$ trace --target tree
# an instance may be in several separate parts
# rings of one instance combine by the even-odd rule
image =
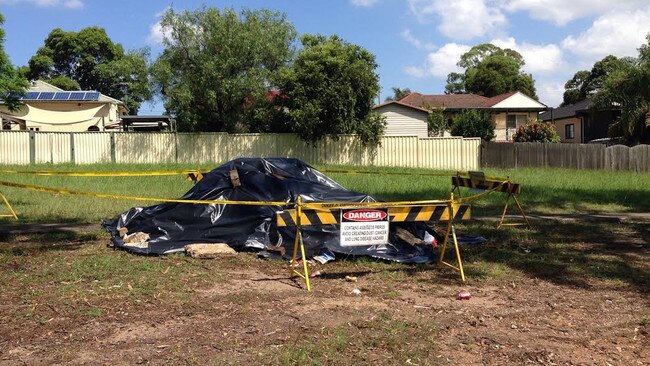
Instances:
[[[336,36],[327,37],[320,35],[304,35],[301,39],[302,47],[293,65],[283,69],[281,80],[281,92],[287,96],[285,105],[289,113],[291,129],[306,141],[315,142],[327,135],[356,134],[365,145],[378,145],[385,126],[384,119],[371,111],[373,100],[379,89],[378,76],[375,71],[377,66],[374,55],[359,46],[347,43]]]
[[[392,87],[393,95],[386,98],[385,101],[387,102],[395,100],[398,100],[410,94],[411,94],[411,89],[407,88],[402,89],[398,87]]]
[[[30,58],[26,75],[30,79],[43,79],[65,90],[81,89],[86,90],[96,90],[113,97],[123,100],[132,114],[136,114],[139,107],[142,102],[151,98],[152,93],[149,86],[147,64],[147,51],[135,51],[125,54],[123,47],[119,43],[115,43],[109,38],[104,29],[97,27],[89,27],[76,32],[67,32],[58,28],[51,31],[44,42],[44,46],[38,49],[36,55]]]
[[[454,117],[451,127],[451,134],[455,136],[472,137],[479,137],[487,141],[493,140],[495,136],[494,131],[494,125],[487,113],[477,111],[473,109],[464,110]]]
[[[446,117],[444,113],[444,108],[426,108],[430,110],[429,114],[427,116],[427,120],[429,136],[439,136],[443,134],[449,128]]]
[[[610,54],[601,60],[596,62],[590,71],[585,70],[581,70],[575,73],[573,77],[565,83],[565,91],[562,106],[577,103],[586,99],[598,92],[603,85],[606,79],[609,75],[634,63],[634,60],[629,58],[618,58]]]
[[[611,109],[613,105],[621,108],[621,115],[609,128],[609,137],[624,137],[628,145],[637,145],[648,127],[648,121],[650,114],[650,32],[646,37],[647,42],[639,48],[639,55],[635,60],[624,63],[622,67],[609,73],[601,87],[594,96],[594,104],[596,108],[604,108]]]
[[[489,97],[513,91],[519,91],[537,100],[536,92],[532,75],[525,73],[521,70],[524,65],[523,57],[516,51],[509,49],[503,49],[491,44],[481,44],[475,46],[463,55],[457,65],[466,70],[462,73],[453,72],[448,75],[445,93],[472,93]]]
[[[167,35],[163,41],[165,48],[151,70],[158,89],[161,93],[167,110],[177,119],[179,130],[190,131],[221,131],[232,132],[250,129],[247,117],[256,114],[249,109],[267,106],[263,101],[276,84],[277,71],[292,60],[294,52],[292,46],[296,32],[284,14],[267,10],[242,10],[239,14],[233,9],[204,8],[178,13],[171,9],[162,16],[161,25]]]
[[[554,125],[550,123],[537,120],[530,120],[526,124],[519,127],[513,136],[513,141],[518,142],[530,142],[553,143],[560,143],[560,138]]]
[[[4,23],[4,16],[0,13],[0,98],[10,111],[14,111],[20,108],[22,104],[20,98],[25,92],[28,85],[27,80],[19,74],[18,70],[14,68],[10,61],[8,56],[5,52],[4,47],[5,33],[2,26]]]

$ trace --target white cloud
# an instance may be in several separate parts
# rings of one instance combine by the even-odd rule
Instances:
[[[404,71],[409,75],[419,78],[431,76],[445,79],[450,72],[459,72],[463,70],[455,64],[460,60],[460,56],[469,50],[470,46],[453,43],[448,43],[437,50],[428,54],[425,64],[419,67],[415,66],[408,66]]]
[[[525,63],[524,70],[534,75],[540,73],[548,74],[556,72],[564,68],[565,64],[563,57],[561,48],[557,45],[553,44],[537,45],[524,42],[519,45],[513,37],[502,39],[494,39],[490,43],[502,48],[509,48],[518,52],[523,56]]]
[[[60,6],[72,9],[78,9],[84,6],[83,0],[0,0],[0,4],[18,4],[22,3],[27,4],[32,4],[41,7],[60,7]]]
[[[418,49],[431,50],[435,48],[435,45],[431,43],[423,42],[419,39],[412,35],[412,34],[408,28],[401,33],[402,38],[403,38],[409,43],[416,47]]]
[[[642,5],[647,4],[647,0],[619,0],[617,1],[607,0],[505,0],[499,0],[500,6],[505,10],[510,12],[523,11],[527,12],[531,18],[548,21],[560,25],[564,25],[576,19],[591,16],[597,16],[608,12],[615,8],[618,10],[628,10],[637,8]]]
[[[540,102],[550,107],[557,107],[562,103],[563,99],[564,87],[564,83],[556,80],[544,80],[540,81],[536,81],[536,89],[538,97]]]
[[[155,45],[162,45],[164,38],[170,38],[170,29],[164,29],[161,25],[159,20],[158,22],[150,26],[149,34],[147,37],[147,43]],[[162,10],[156,13],[155,17],[159,19],[172,7],[168,6]]]
[[[577,55],[585,63],[590,65],[606,56],[611,54],[618,57],[631,56],[638,56],[637,48],[645,42],[645,36],[650,30],[650,7],[636,10],[613,11],[601,16],[594,21],[591,27],[577,36],[571,35],[562,40],[562,47]]]
[[[507,24],[507,20],[505,16],[499,8],[495,6],[488,6],[488,0],[456,0],[452,1],[438,0],[408,0],[409,9],[421,23],[426,23],[435,18],[439,23],[438,29],[441,33],[450,38],[466,40],[500,31]]]
[[[350,0],[351,4],[355,5],[353,6],[364,7],[371,7],[375,4],[376,4],[378,0]]]

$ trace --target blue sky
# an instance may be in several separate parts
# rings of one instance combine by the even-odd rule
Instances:
[[[376,55],[381,86],[381,100],[392,94],[391,87],[400,87],[426,94],[443,94],[447,73],[457,70],[455,65],[461,54],[476,44],[489,42],[519,51],[525,58],[527,71],[533,75],[541,102],[554,107],[561,102],[564,84],[578,70],[591,68],[594,62],[610,54],[618,56],[635,56],[650,29],[650,2],[645,0],[346,0],[310,1],[306,0],[242,1],[197,1],[117,0],[113,1],[85,0],[0,0],[0,11],[6,18],[4,26],[6,33],[5,48],[15,66],[24,65],[43,43],[48,33],[56,27],[73,32],[92,25],[103,27],[114,42],[120,42],[127,50],[149,46],[154,57],[161,49],[161,31],[157,24],[161,13],[171,5],[176,10],[195,9],[204,5],[221,8],[227,7],[259,9],[266,8],[284,12],[300,33],[336,34],[349,42],[360,45]],[[155,114],[163,112],[160,102],[142,105],[140,114]]]

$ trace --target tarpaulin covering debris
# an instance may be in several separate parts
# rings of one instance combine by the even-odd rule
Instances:
[[[280,246],[284,246],[287,254],[292,252],[296,230],[294,226],[278,227],[276,223],[276,212],[295,207],[298,196],[305,202],[374,202],[378,200],[368,195],[349,191],[325,175],[298,159],[280,158],[241,158],[226,163],[207,173],[180,199],[195,200],[218,200],[286,202],[286,206],[263,206],[223,204],[164,203],[147,207],[135,207],[123,213],[115,219],[103,222],[103,226],[110,232],[114,245],[140,254],[163,254],[183,251],[185,245],[195,243],[226,243],[238,251]],[[365,255],[383,259],[413,263],[431,262],[433,256],[432,237],[424,225],[411,223],[390,223],[388,244],[375,243],[368,245],[342,246],[340,240],[340,224],[334,224],[303,226],[301,230],[307,257],[317,256],[326,250],[345,255]],[[136,233],[145,233],[145,241],[129,242],[128,238]],[[424,242],[425,237],[429,240],[428,244]]]

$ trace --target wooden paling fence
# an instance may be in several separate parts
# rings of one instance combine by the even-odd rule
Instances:
[[[481,149],[481,167],[513,168],[534,167],[554,167],[584,169],[625,170],[640,172],[650,172],[650,145],[638,145],[631,148],[623,145],[618,145],[607,147],[601,144],[552,144],[530,143],[509,143],[483,142]]]

